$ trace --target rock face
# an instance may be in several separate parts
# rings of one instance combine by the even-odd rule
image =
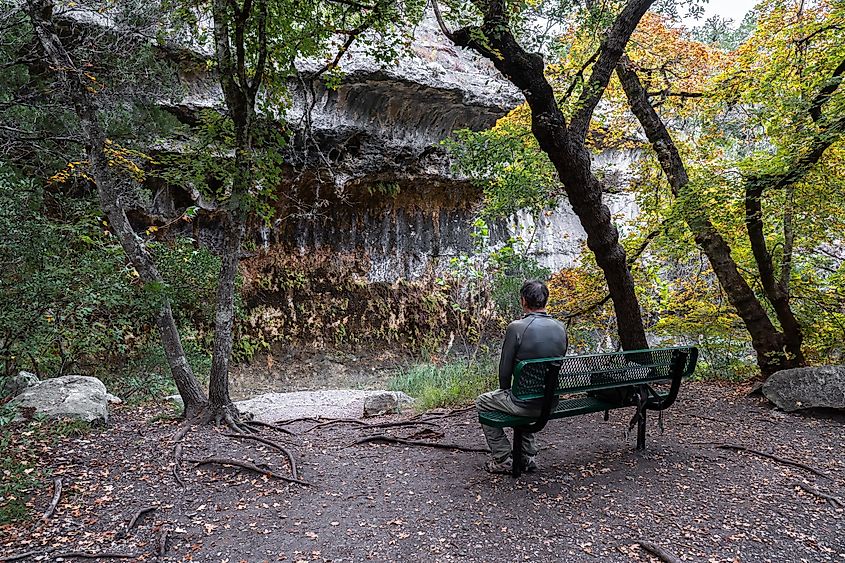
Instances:
[[[788,412],[811,408],[831,408],[845,410],[845,366],[826,366],[790,369],[777,372],[768,378],[762,388],[763,394],[772,402],[780,408]]]
[[[71,375],[48,379],[27,388],[11,402],[19,411],[18,421],[36,415],[41,415],[51,419],[68,417],[89,422],[99,422],[104,423],[108,421],[107,391],[103,383],[97,378],[85,376]]]
[[[333,89],[318,80],[304,84],[301,80],[326,61],[299,60],[300,77],[290,83],[292,107],[278,109],[279,116],[299,129],[285,151],[293,169],[289,184],[280,187],[278,216],[286,218],[256,233],[257,242],[266,248],[276,244],[306,254],[322,251],[361,258],[367,262],[367,281],[376,282],[419,279],[442,268],[452,257],[472,251],[471,223],[482,197],[481,190],[455,173],[440,143],[457,129],[487,129],[524,100],[522,94],[485,59],[468,50],[456,48],[442,35],[431,13],[417,26],[411,46],[395,64],[383,65],[356,44],[341,61],[342,79]],[[585,236],[571,208],[566,203],[537,220],[523,215],[493,226],[493,244],[508,240],[514,233],[535,242],[529,251],[551,270],[573,265],[578,259]],[[183,79],[189,90],[173,111],[190,116],[205,108],[222,108],[222,94],[213,76],[196,72],[196,65],[187,65]],[[627,183],[632,155],[629,151],[609,151],[594,158],[594,166],[613,190]],[[177,215],[185,206],[200,203],[198,194],[170,194],[164,186],[153,200],[152,213],[166,217]],[[192,235],[211,248],[220,248],[222,234],[215,224],[197,220]],[[613,213],[630,216],[630,198],[618,197],[608,202]]]
[[[484,58],[467,49],[456,48],[444,37],[430,11],[414,30],[413,40],[395,61],[385,65],[372,56],[364,37],[340,59],[341,77],[332,87],[310,77],[326,60],[297,60],[298,76],[289,81],[290,106],[267,109],[268,117],[285,121],[295,133],[283,149],[290,171],[278,187],[277,220],[272,227],[262,227],[250,235],[265,249],[275,244],[305,255],[322,251],[359,258],[367,264],[366,281],[391,283],[399,279],[414,280],[442,270],[452,257],[472,251],[471,223],[482,198],[481,190],[453,171],[441,142],[458,129],[484,130],[524,101],[523,95]],[[536,256],[541,264],[554,270],[577,263],[585,236],[572,210],[565,203],[537,220],[523,215],[490,227],[493,245],[516,234],[535,242],[527,252]],[[163,106],[188,123],[195,123],[201,110],[223,110],[223,97],[217,80],[204,63],[211,55],[210,46],[180,36],[178,49],[162,51],[178,65],[185,90],[175,99],[160,101]],[[132,219],[142,231],[153,218],[172,222],[190,204],[212,212],[214,205],[198,193],[156,184],[151,199]],[[629,181],[633,151],[614,150],[594,156],[594,167],[616,194]],[[192,236],[211,249],[221,249],[222,233],[213,215],[171,228],[171,233]],[[635,213],[630,199],[623,196],[607,202],[613,212],[628,217]],[[86,24],[108,25],[94,12],[79,21]],[[179,142],[162,140],[163,150],[178,150]]]
[[[362,418],[365,414],[365,405],[368,400],[376,400],[372,405],[389,407],[388,402],[392,401],[394,412],[398,405],[411,403],[411,399],[404,394],[385,391],[347,390],[322,390],[285,393],[269,393],[234,403],[239,411],[252,414],[255,420],[270,423],[304,417],[343,418]],[[384,399],[388,395],[392,396],[390,400]],[[373,410],[372,414],[379,414]]]
[[[39,378],[34,374],[29,372],[21,371],[16,375],[3,380],[0,386],[0,398],[7,397],[13,397],[18,395],[28,388],[39,384]]]

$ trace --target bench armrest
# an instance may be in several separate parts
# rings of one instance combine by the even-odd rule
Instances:
[[[659,397],[653,396],[649,398],[645,405],[647,410],[661,411],[666,409],[674,403],[678,394],[682,378],[685,376],[690,375],[696,364],[698,352],[697,348],[691,348],[688,352],[674,351],[671,360],[670,372],[672,377],[670,391],[665,397]]]

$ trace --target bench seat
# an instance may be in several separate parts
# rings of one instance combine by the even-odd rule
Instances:
[[[556,419],[616,409],[618,405],[611,404],[596,398],[587,396],[582,396],[568,399],[562,399],[557,406],[550,414],[549,419]],[[479,421],[486,425],[500,428],[524,426],[529,425],[537,421],[539,417],[529,417],[517,416],[495,411],[483,411],[479,413]],[[669,392],[657,392],[661,398],[667,397]]]

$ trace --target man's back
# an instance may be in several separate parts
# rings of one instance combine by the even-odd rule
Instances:
[[[523,318],[510,323],[506,331],[499,368],[499,381],[501,390],[511,388],[513,370],[519,361],[530,359],[565,356],[568,347],[566,331],[564,325],[547,314],[540,312],[527,313]]]

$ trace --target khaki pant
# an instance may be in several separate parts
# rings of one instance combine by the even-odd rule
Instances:
[[[477,411],[497,411],[518,416],[536,417],[540,415],[540,407],[528,408],[515,404],[510,390],[496,390],[479,395],[476,401]],[[511,455],[512,447],[503,429],[482,424],[482,428],[495,461],[502,461]],[[523,433],[523,440],[522,455],[532,457],[536,455],[537,451],[536,439],[533,433]]]

